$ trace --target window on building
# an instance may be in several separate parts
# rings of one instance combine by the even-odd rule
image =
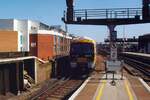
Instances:
[[[20,35],[20,44],[23,44],[23,37],[24,36]]]
[[[60,40],[61,37],[57,37],[57,42],[59,45],[61,41]]]
[[[56,45],[54,45],[53,47],[54,49],[55,54],[57,50],[56,48]]]
[[[60,40],[62,44],[63,42],[63,37],[59,37],[62,39]]]
[[[36,42],[32,42],[31,45],[31,47],[36,47]]]
[[[57,38],[58,37],[54,36],[54,45],[56,45],[56,42]]]

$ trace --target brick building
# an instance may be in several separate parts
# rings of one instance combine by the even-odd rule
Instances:
[[[28,52],[30,55],[39,57],[40,58],[44,60],[47,60],[57,56],[64,55],[68,54],[69,50],[70,42],[72,38],[68,36],[66,32],[64,31],[59,27],[53,26],[53,27],[43,23],[36,21],[26,20],[8,19],[0,19],[0,37],[0,52]]]

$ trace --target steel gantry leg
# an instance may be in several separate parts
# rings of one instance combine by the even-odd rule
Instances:
[[[110,31],[109,37],[110,35],[109,39],[110,45],[110,54],[109,61],[117,61],[117,47],[115,42],[117,38],[117,32],[115,30],[116,25],[108,25],[109,33]],[[107,69],[112,72],[113,77],[111,83],[111,85],[115,86],[116,85],[115,78],[115,71],[113,67],[116,67],[112,65],[108,65],[107,67],[109,67]]]
[[[110,33],[109,34],[110,48],[110,58],[108,59],[113,60],[117,60],[117,47],[115,41],[117,38],[117,32],[115,30],[116,25],[108,25],[108,28]]]

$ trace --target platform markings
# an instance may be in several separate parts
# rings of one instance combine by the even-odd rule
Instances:
[[[133,96],[129,87],[129,84],[126,78],[125,83],[125,88],[127,93],[129,97],[129,100],[134,100],[133,97]]]
[[[95,94],[95,97],[94,95],[93,100],[100,100],[101,97],[103,93],[104,88],[106,84],[106,80],[102,80],[102,82],[100,79],[100,82]],[[102,83],[102,84],[101,85],[101,83]]]
[[[102,83],[102,84],[99,91],[97,96],[96,99],[96,100],[100,100],[101,96],[102,96],[104,87],[105,87],[106,81],[107,80],[103,80]]]
[[[138,78],[139,80],[147,90],[150,94],[150,87],[142,78]]]
[[[90,76],[80,87],[68,100],[74,100],[84,88],[90,80],[91,78]]]

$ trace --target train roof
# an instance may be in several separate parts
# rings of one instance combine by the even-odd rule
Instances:
[[[76,37],[78,38],[74,38],[73,41],[73,42],[77,42],[88,43],[96,43],[95,40],[92,39],[88,37]]]

